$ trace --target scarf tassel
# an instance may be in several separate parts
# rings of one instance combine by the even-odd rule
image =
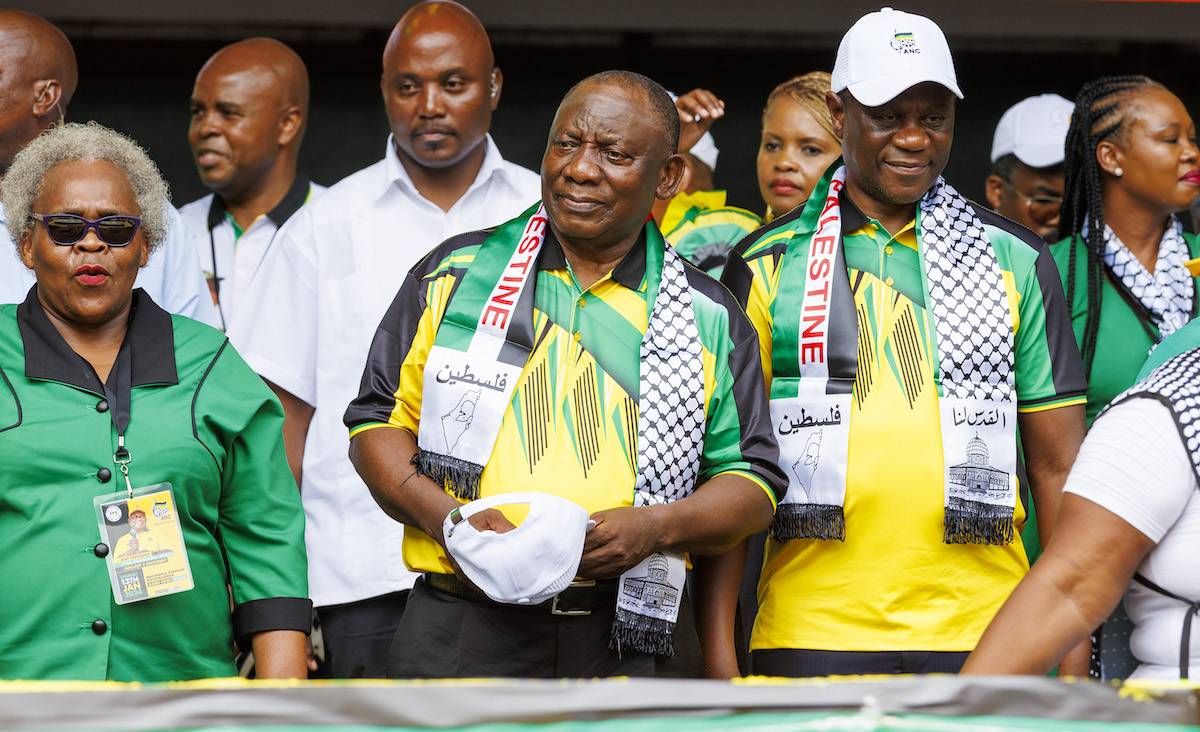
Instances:
[[[670,657],[674,655],[673,635],[675,626],[674,622],[631,612],[621,608],[617,608],[610,635],[609,647],[617,651],[619,656],[626,649],[658,656]]]
[[[784,504],[779,505],[770,529],[770,536],[773,541],[783,542],[795,539],[808,539],[845,541],[845,520],[842,506],[825,504]]]
[[[480,485],[483,466],[453,457],[439,454],[426,450],[419,450],[412,460],[417,472],[435,481],[447,489],[457,498],[464,501],[474,501],[480,497]]]
[[[965,510],[947,507],[944,518],[944,542],[948,544],[976,544],[1007,545],[1013,541],[1015,532],[1011,510],[1005,511],[1003,515],[998,515],[993,511]]]

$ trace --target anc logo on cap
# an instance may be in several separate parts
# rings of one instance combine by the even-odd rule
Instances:
[[[895,31],[893,40],[889,44],[896,52],[904,54],[910,54],[921,53],[917,45],[914,36],[912,32],[905,32]]]

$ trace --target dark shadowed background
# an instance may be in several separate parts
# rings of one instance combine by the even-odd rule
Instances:
[[[839,36],[862,14],[880,6],[856,0],[832,3],[753,0],[538,1],[466,0],[488,26],[506,83],[492,132],[506,158],[536,170],[556,103],[569,86],[587,74],[615,67],[644,72],[678,93],[703,85],[727,101],[727,116],[713,129],[720,151],[717,184],[729,190],[731,202],[761,212],[754,174],[762,102],[772,86],[797,73],[831,69]],[[286,0],[163,1],[152,5],[128,0],[41,0],[16,4],[57,22],[74,42],[80,66],[80,85],[67,116],[76,121],[94,119],[131,135],[149,148],[169,181],[177,205],[203,195],[187,146],[188,100],[195,73],[210,54],[228,42],[253,35],[271,35],[291,45],[307,63],[312,81],[312,107],[301,165],[318,182],[328,184],[382,157],[387,129],[379,94],[380,57],[390,26],[412,2]],[[947,177],[967,196],[981,199],[994,125],[1006,107],[1026,96],[1051,90],[1072,98],[1082,81],[1104,74],[1145,73],[1168,85],[1195,114],[1200,102],[1200,4],[1071,0],[915,0],[896,7],[929,15],[946,30],[966,100],[959,105],[956,139]]]

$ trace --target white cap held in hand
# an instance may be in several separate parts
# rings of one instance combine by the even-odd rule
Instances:
[[[1061,164],[1065,157],[1065,141],[1074,107],[1073,103],[1057,94],[1043,94],[1022,100],[1004,113],[996,127],[991,154],[992,163],[1011,153],[1022,163],[1033,168],[1044,168]]]
[[[834,93],[847,89],[860,104],[869,107],[881,106],[915,85],[925,82],[935,82],[950,90],[959,99],[964,98],[957,82],[951,53],[944,35],[936,23],[926,17],[886,8],[861,17],[844,35],[839,46],[832,76],[831,88]]]

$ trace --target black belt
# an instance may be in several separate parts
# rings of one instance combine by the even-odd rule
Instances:
[[[1134,580],[1151,590],[1167,597],[1181,602],[1188,606],[1185,613],[1183,625],[1179,659],[1180,679],[1186,681],[1189,677],[1190,655],[1190,639],[1193,616],[1200,615],[1200,602],[1186,598],[1171,592],[1154,583],[1140,574],[1134,574]]]
[[[501,607],[527,610],[561,616],[589,616],[594,610],[615,609],[618,580],[590,580],[573,582],[562,592],[545,602],[535,605],[521,605],[498,603],[492,600],[480,591],[452,574],[424,573],[421,578],[431,589],[462,599]]]

